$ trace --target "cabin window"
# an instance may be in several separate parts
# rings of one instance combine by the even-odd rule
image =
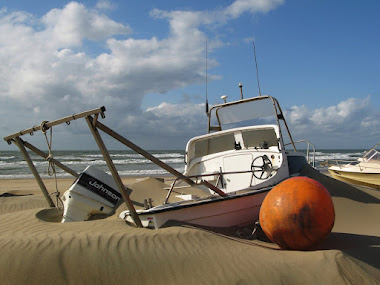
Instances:
[[[268,147],[274,146],[278,146],[278,142],[276,134],[274,130],[275,129],[260,129],[258,130],[253,130],[243,131],[242,134],[245,147],[250,148],[259,148],[262,144],[265,141],[268,145]]]
[[[197,141],[195,144],[195,157],[199,157],[211,154],[235,149],[235,140],[233,132],[219,136],[213,137],[208,139]]]
[[[218,136],[214,136],[210,138],[194,141],[194,158],[200,157],[212,154],[226,151],[231,150],[238,150],[242,148],[260,148],[263,144],[264,141],[268,147],[274,146],[278,147],[278,140],[274,129],[269,128],[267,129],[260,129],[241,131],[241,139],[237,141],[236,136],[233,132],[228,133]]]

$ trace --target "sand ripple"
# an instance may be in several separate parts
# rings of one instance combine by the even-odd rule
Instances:
[[[336,192],[333,199],[337,212],[337,219],[333,232],[318,251],[289,251],[281,250],[270,244],[240,238],[235,234],[227,234],[210,229],[201,229],[177,222],[159,230],[139,229],[129,225],[113,216],[106,219],[63,224],[59,223],[62,212],[53,208],[47,209],[43,198],[39,195],[0,198],[0,269],[0,284],[380,284],[380,226],[379,222],[380,208],[376,192],[368,191],[362,193],[347,186],[311,173],[329,187],[329,191]],[[144,193],[135,193],[134,196],[146,197]]]

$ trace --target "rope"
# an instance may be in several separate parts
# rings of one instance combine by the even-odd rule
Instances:
[[[58,183],[56,175],[55,165],[53,160],[52,145],[52,136],[53,138],[52,128],[50,128],[50,142],[47,136],[47,130],[49,129],[46,125],[47,121],[43,121],[41,124],[41,130],[43,133],[45,137],[49,152],[49,155],[45,158],[48,162],[47,173],[49,176],[54,176],[56,190],[57,191],[49,194],[51,195],[55,195],[56,199],[56,203],[55,204],[57,209],[63,208],[63,202],[60,197],[60,193],[58,189]],[[62,204],[61,208],[59,206],[59,202]]]

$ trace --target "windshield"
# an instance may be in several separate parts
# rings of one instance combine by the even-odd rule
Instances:
[[[266,124],[277,124],[276,113],[272,99],[269,97],[261,97],[251,100],[246,100],[238,102],[232,102],[225,104],[213,107],[210,111],[210,126],[216,126],[221,130],[231,129],[232,128]]]
[[[218,109],[216,112],[219,118],[221,125],[225,125],[254,120],[266,118],[270,119],[271,116],[274,120],[274,110],[273,103],[269,100],[261,100],[259,101],[255,101],[247,102],[243,104],[238,104]]]
[[[278,125],[281,138],[285,140],[285,142],[292,145],[294,150],[296,150],[280,106],[277,100],[273,97],[265,95],[226,103],[213,106],[208,113],[209,117],[209,121],[208,132],[219,131],[241,127],[264,125],[272,125]],[[284,139],[281,130],[285,126],[286,134]]]
[[[371,149],[364,157],[364,160],[367,161],[380,161],[380,153],[379,151],[375,149]]]

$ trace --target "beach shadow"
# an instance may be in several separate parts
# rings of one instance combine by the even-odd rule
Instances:
[[[3,197],[16,197],[27,196],[34,195],[32,194],[14,194],[6,192],[2,194],[0,194],[0,198]]]
[[[327,239],[319,245],[318,250],[340,250],[345,253],[353,257],[378,269],[380,269],[380,237],[374,236],[361,235],[344,233],[331,233]]]
[[[217,235],[224,238],[245,244],[258,246],[271,249],[280,250],[278,245],[270,241],[260,227],[254,231],[255,227],[255,223],[244,226],[223,227],[219,227],[203,226],[180,221],[169,220],[160,228],[179,227],[190,228],[195,230],[199,230]]]
[[[340,233],[332,232],[326,239],[319,244],[316,248],[304,251],[335,250],[339,250],[348,255],[372,266],[380,270],[380,237],[376,236],[371,236],[356,234]],[[251,235],[255,228],[254,223],[245,227],[217,228],[202,228],[215,233],[233,238],[238,238],[251,240],[257,245],[267,248],[278,250],[283,250],[276,244],[271,241],[265,234],[261,227],[256,227],[255,235]]]
[[[377,198],[369,194],[364,192],[357,188],[328,176],[321,173],[317,170],[311,167],[310,165],[306,164],[301,170],[300,174],[318,181],[328,190],[332,197],[341,197],[346,198],[360,202],[365,203],[380,204],[380,199]]]
[[[345,233],[331,233],[327,238],[314,249],[304,251],[308,251],[338,250],[362,262],[372,266],[380,270],[380,237]],[[254,235],[251,235],[256,225],[252,224],[244,227],[231,227],[227,228],[209,227],[202,226],[176,221],[168,221],[163,227],[174,227],[172,226],[191,228],[208,232],[233,241],[274,250],[283,250],[276,244],[270,241],[260,227],[257,229]]]

